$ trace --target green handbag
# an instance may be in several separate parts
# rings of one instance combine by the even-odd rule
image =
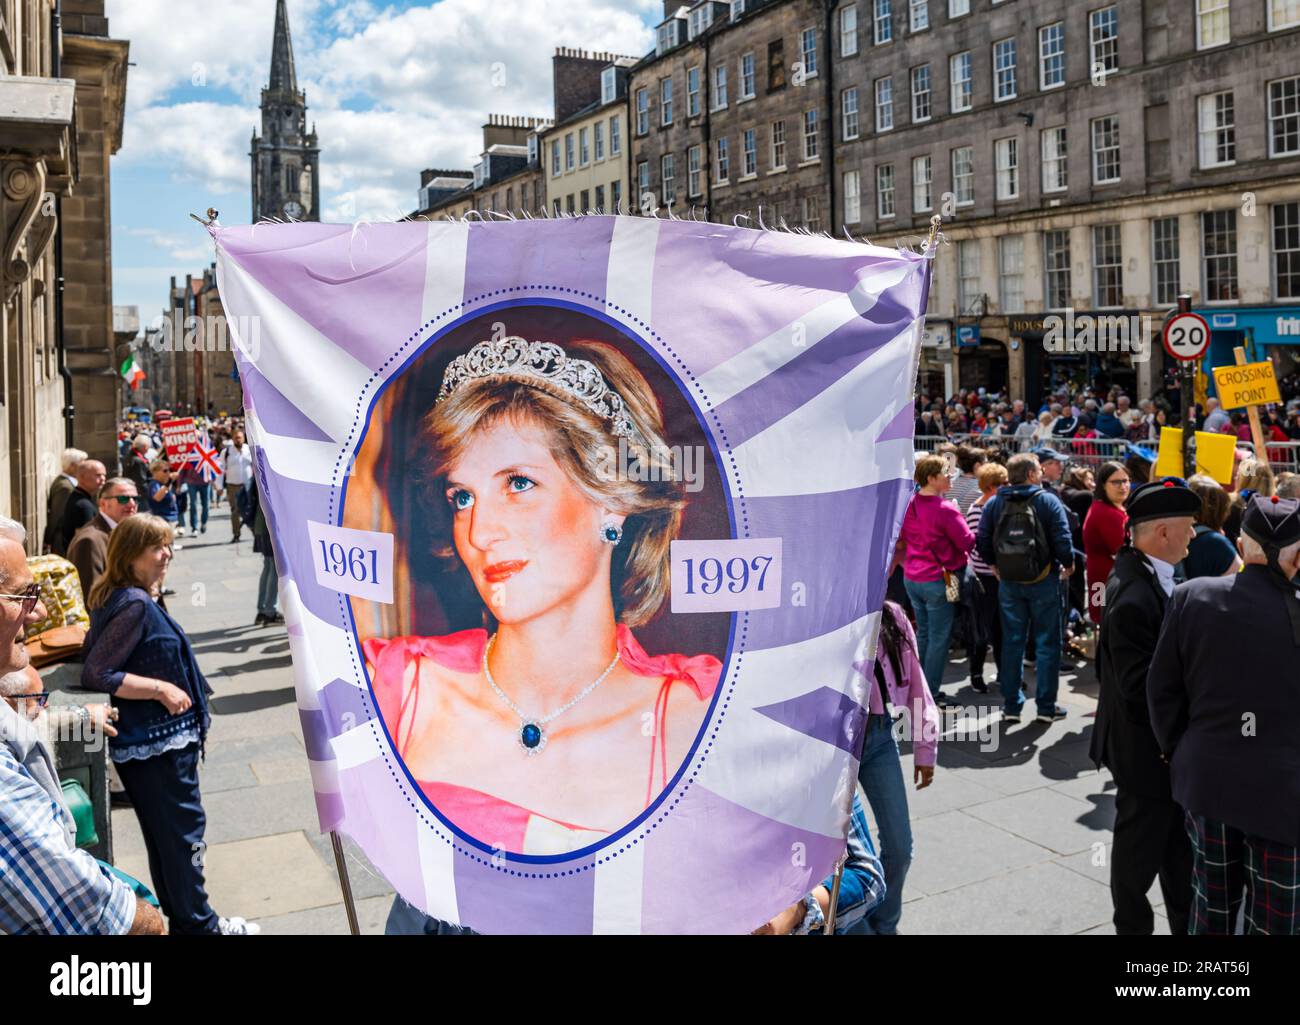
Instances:
[[[80,848],[87,848],[97,845],[100,841],[95,827],[93,807],[90,797],[80,783],[73,779],[61,780],[61,787],[64,799],[73,817],[76,830],[76,845]]]

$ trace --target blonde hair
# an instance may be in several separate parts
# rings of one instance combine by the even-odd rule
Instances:
[[[92,609],[102,607],[117,588],[145,586],[136,578],[133,566],[134,561],[147,550],[157,545],[171,545],[174,539],[174,530],[164,519],[150,514],[138,514],[123,518],[110,533],[104,572],[91,588],[87,598],[87,608]]]
[[[1275,477],[1268,461],[1253,457],[1243,458],[1237,468],[1236,481],[1236,490],[1239,496],[1241,491],[1249,489],[1263,497],[1271,497],[1275,491]]]
[[[994,490],[1008,483],[1008,473],[1006,467],[998,463],[990,462],[982,465],[977,473],[977,482],[982,493]]]
[[[613,549],[611,588],[616,618],[629,626],[640,626],[654,617],[669,593],[670,542],[678,536],[686,502],[684,485],[670,459],[661,411],[648,383],[627,358],[607,343],[579,340],[565,343],[565,354],[595,364],[610,388],[620,396],[638,437],[625,440],[629,460],[638,459],[644,480],[630,480],[626,474],[608,472],[620,444],[606,420],[559,387],[540,378],[499,376],[474,380],[461,385],[427,415],[422,425],[431,448],[430,467],[440,492],[450,468],[476,435],[506,421],[516,426],[534,425],[543,429],[551,456],[589,501],[625,517],[622,541]],[[441,558],[457,559],[449,534],[434,549]]]
[[[918,487],[925,487],[932,477],[946,475],[948,464],[946,459],[940,455],[926,454],[916,461],[914,472],[914,480]]]

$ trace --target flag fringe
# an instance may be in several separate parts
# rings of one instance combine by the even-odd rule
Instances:
[[[445,214],[440,217],[418,214],[400,215],[385,219],[360,219],[352,225],[352,243],[362,229],[373,225],[436,221],[465,224],[489,224],[505,222],[543,220],[575,220],[590,217],[649,217],[674,221],[690,220],[695,223],[724,223],[708,220],[708,207],[689,206],[689,216],[679,216],[671,208],[667,208],[667,217],[661,217],[658,207],[648,213],[641,210],[631,211],[620,200],[611,214],[598,210],[552,212],[543,208],[539,215],[526,210],[505,212],[472,210],[459,217]],[[740,213],[732,218],[731,226],[760,231],[846,241],[856,244],[877,246],[865,236],[855,238],[846,225],[841,225],[842,239],[823,231],[813,231],[803,226],[791,225],[781,216],[775,224],[768,224],[763,218],[763,207],[759,204],[755,215]],[[949,245],[950,241],[940,229],[941,217],[936,214],[931,219],[928,236],[904,235],[896,241],[896,250],[914,253],[933,260],[940,244]],[[214,240],[221,225],[217,222],[218,211],[209,208],[207,221],[191,213],[191,218],[202,223]],[[280,225],[306,222],[291,218],[265,217],[251,225],[250,231],[264,225]]]

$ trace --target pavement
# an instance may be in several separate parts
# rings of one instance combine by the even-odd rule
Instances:
[[[320,831],[291,675],[289,643],[284,626],[255,627],[257,591],[263,557],[252,551],[251,532],[245,527],[242,542],[232,545],[228,505],[214,506],[206,534],[182,537],[166,582],[176,593],[168,598],[168,609],[186,631],[214,695],[211,700],[212,723],[199,779],[207,818],[204,866],[210,903],[219,915],[258,920],[266,934],[347,934],[348,926],[329,837]],[[348,870],[363,934],[381,934],[394,891],[350,841],[345,841]],[[132,810],[120,808],[111,812],[116,864],[146,882],[150,880],[142,836]]]
[[[1110,776],[1092,767],[1087,752],[1098,693],[1091,664],[1063,666],[1059,701],[1070,711],[1067,719],[1048,725],[1033,722],[1031,701],[1022,724],[1002,729],[997,694],[978,695],[969,687],[966,663],[954,651],[943,689],[966,707],[946,716],[933,786],[914,791],[910,745],[903,745],[915,846],[900,929],[904,933],[1032,934],[1113,933],[1108,879],[1114,799]],[[208,822],[205,867],[209,897],[218,914],[256,919],[267,933],[346,934],[347,926],[330,840],[319,828],[291,678],[289,645],[284,627],[254,627],[261,556],[254,554],[247,529],[240,544],[231,544],[227,505],[215,507],[206,535],[183,538],[169,575],[169,609],[186,630],[211,687],[213,720],[200,780]],[[344,845],[362,933],[382,933],[393,890],[349,840]],[[113,810],[115,854],[120,867],[146,881],[149,877],[143,844],[132,810]],[[1169,932],[1157,886],[1153,891],[1157,932]]]

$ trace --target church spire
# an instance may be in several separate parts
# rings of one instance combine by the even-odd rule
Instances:
[[[277,0],[270,77],[268,87],[270,91],[294,94],[298,92],[286,4],[286,0]]]
[[[261,135],[254,134],[251,145],[253,220],[280,219],[320,221],[319,148],[315,130],[308,131],[306,96],[298,87],[285,0],[277,0],[269,82],[261,94]]]

